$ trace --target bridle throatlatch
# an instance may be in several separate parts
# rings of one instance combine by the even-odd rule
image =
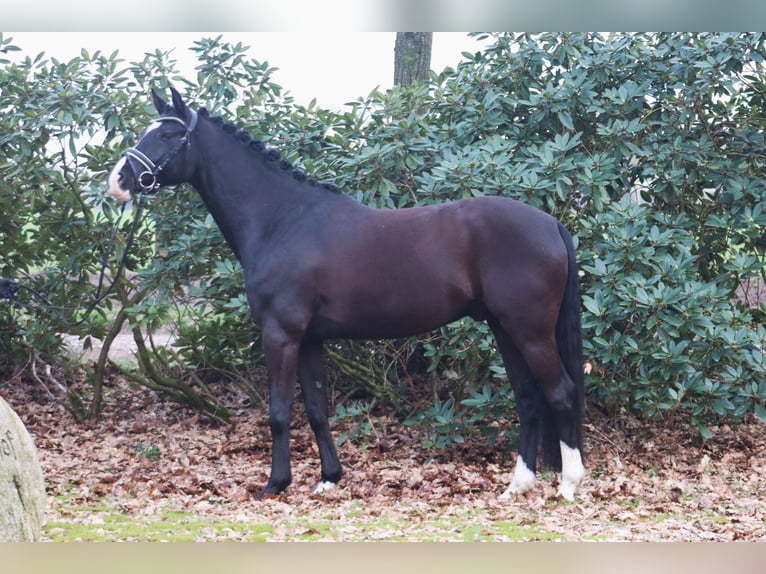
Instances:
[[[191,117],[188,125],[181,119],[174,116],[160,117],[155,122],[172,121],[180,123],[186,128],[186,132],[175,147],[162,157],[156,164],[142,152],[136,148],[128,148],[122,153],[133,173],[141,193],[148,193],[154,191],[160,187],[157,176],[180,151],[190,144],[190,137],[197,124],[198,117],[195,111],[189,110]],[[144,171],[139,171],[136,164],[140,164]]]

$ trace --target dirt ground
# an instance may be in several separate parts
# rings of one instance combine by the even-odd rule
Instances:
[[[136,363],[134,356],[137,348],[131,331],[125,327],[115,338],[109,348],[109,357],[111,361]],[[97,360],[102,348],[102,341],[91,337],[91,347],[87,350],[83,348],[83,340],[73,335],[63,334],[62,337],[72,357],[79,361],[88,362]],[[152,334],[156,344],[166,346],[176,339],[173,332],[167,329],[158,329]]]
[[[296,406],[292,431],[293,483],[284,495],[260,502],[253,497],[267,482],[270,461],[270,440],[266,412],[246,407],[244,398],[225,389],[218,389],[237,418],[232,429],[114,377],[107,388],[105,410],[99,418],[78,423],[60,401],[32,382],[7,385],[0,392],[22,418],[36,443],[49,494],[45,539],[54,540],[70,527],[102,523],[115,513],[143,523],[179,512],[243,527],[194,535],[194,539],[252,540],[254,529],[262,527],[263,540],[495,540],[766,541],[766,424],[754,419],[735,428],[721,425],[709,442],[684,433],[677,421],[648,427],[629,419],[610,422],[591,412],[586,425],[586,465],[589,471],[574,504],[555,498],[558,476],[544,472],[534,490],[509,502],[497,500],[511,479],[515,454],[503,445],[491,450],[480,440],[438,452],[423,449],[413,429],[382,413],[373,420],[376,432],[355,443],[347,441],[339,449],[346,473],[338,488],[320,495],[311,493],[318,479],[318,454],[300,406]],[[334,424],[335,437],[354,423]],[[72,386],[85,385],[85,368]],[[140,534],[117,539],[143,539]]]

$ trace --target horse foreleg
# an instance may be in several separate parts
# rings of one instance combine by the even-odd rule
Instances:
[[[300,350],[298,375],[308,420],[316,438],[321,462],[321,479],[314,492],[320,493],[333,488],[342,476],[342,467],[338,458],[329,427],[326,376],[324,361],[323,341],[307,339],[303,343]]]
[[[286,489],[291,482],[291,474],[289,436],[292,400],[297,376],[297,370],[300,342],[291,337],[280,327],[273,325],[263,326],[263,347],[269,382],[269,420],[272,439],[272,463],[270,477],[262,495],[277,494]]]

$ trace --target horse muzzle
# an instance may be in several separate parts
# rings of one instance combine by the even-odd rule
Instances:
[[[114,167],[107,179],[107,186],[110,195],[117,200],[124,203],[131,200],[133,193],[130,189],[123,187],[126,179],[127,179],[123,172],[127,162],[126,157],[123,156]]]
[[[160,186],[157,176],[159,169],[151,160],[138,150],[130,147],[118,162],[108,178],[108,186],[110,194],[116,199],[122,202],[127,202],[135,195],[139,193],[150,193],[156,191]]]

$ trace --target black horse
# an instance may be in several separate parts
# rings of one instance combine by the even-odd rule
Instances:
[[[558,493],[570,501],[585,472],[582,461],[583,369],[577,269],[572,238],[563,225],[546,213],[508,198],[482,197],[431,206],[393,210],[367,208],[328,185],[317,184],[250,135],[201,108],[198,113],[187,106],[178,92],[172,89],[172,106],[152,91],[153,101],[160,116],[143,131],[136,146],[125,152],[108,177],[109,192],[121,202],[164,186],[189,182],[198,191],[244,269],[246,291],[253,318],[262,328],[264,354],[269,376],[269,416],[272,439],[272,470],[263,494],[281,493],[291,482],[289,435],[291,406],[296,380],[300,383],[308,419],[316,437],[321,461],[321,480],[315,491],[333,487],[343,475],[329,427],[324,362],[324,340],[338,338],[394,338],[427,332],[465,316],[486,320],[493,332],[514,390],[521,423],[519,453],[513,480],[503,496],[525,492],[533,486],[539,444],[546,465],[563,470]]]

